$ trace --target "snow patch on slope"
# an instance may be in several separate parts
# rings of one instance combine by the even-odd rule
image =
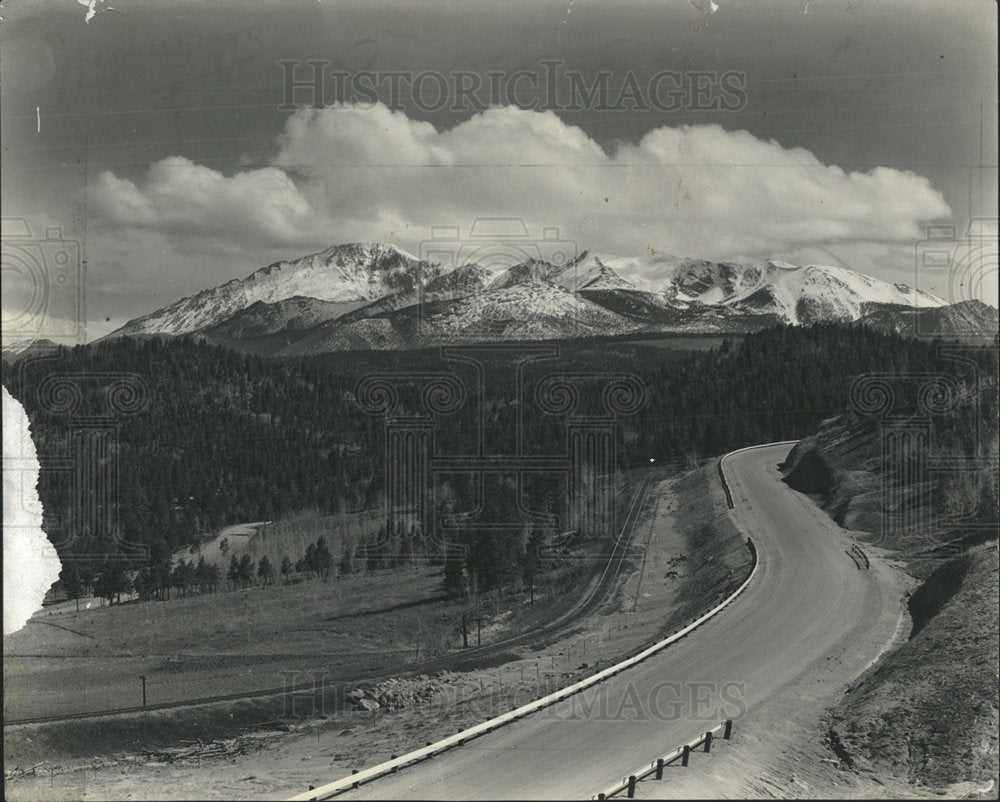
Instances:
[[[277,262],[260,269],[243,280],[238,279],[183,299],[151,314],[134,320],[112,333],[109,337],[160,333],[176,335],[193,332],[221,322],[257,302],[269,304],[300,296],[335,303],[370,301],[395,292],[412,290],[418,281],[425,281],[439,274],[441,268],[428,265],[394,246],[375,243],[356,243],[336,246],[297,260]]]
[[[748,267],[733,293],[721,301],[723,305],[740,310],[775,313],[790,323],[803,325],[820,321],[856,321],[863,315],[865,303],[892,304],[911,307],[930,308],[948,305],[942,299],[902,284],[891,284],[855,272],[845,268],[813,265],[801,267],[768,260]],[[750,276],[754,281],[745,281]]]

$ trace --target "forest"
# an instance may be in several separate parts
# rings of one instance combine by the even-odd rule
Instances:
[[[564,448],[567,422],[600,418],[615,427],[613,467],[620,474],[653,464],[690,463],[746,445],[814,434],[823,420],[847,409],[852,381],[860,375],[941,372],[965,381],[972,372],[996,375],[996,349],[970,349],[967,362],[947,358],[938,343],[881,334],[858,326],[822,324],[809,327],[779,327],[725,340],[709,350],[683,350],[635,341],[564,342],[556,346],[505,344],[503,348],[435,349],[400,352],[350,352],[284,361],[240,354],[191,338],[119,339],[3,362],[3,383],[27,410],[42,467],[38,484],[47,530],[62,558],[93,581],[111,556],[122,569],[156,571],[174,551],[197,543],[221,527],[241,522],[279,520],[307,509],[322,515],[384,507],[386,496],[386,419],[430,421],[436,453],[451,456],[458,466],[434,498],[453,512],[485,505],[482,488],[462,473],[462,455],[551,455]],[[424,531],[420,514],[387,521],[372,551],[429,555],[441,560],[453,590],[470,574],[485,587],[503,583],[512,572],[531,577],[540,540],[568,527],[562,507],[566,487],[544,476],[524,487],[501,475],[492,514],[499,520],[523,506],[519,493],[544,514],[498,538],[478,519],[460,515],[448,534]],[[221,578],[208,568],[190,568],[200,585],[213,587]],[[81,470],[101,486],[81,488]],[[380,566],[392,565],[392,556],[383,553]],[[247,580],[237,567],[231,581]],[[608,400],[613,390],[629,397]]]

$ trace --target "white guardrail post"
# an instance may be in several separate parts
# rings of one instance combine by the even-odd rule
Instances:
[[[708,752],[715,734],[721,730],[725,733],[724,738],[728,739],[731,735],[732,729],[732,720],[727,719],[691,741],[652,761],[636,770],[628,776],[606,788],[591,798],[599,800],[608,799],[624,791],[628,798],[634,798],[637,782],[654,773],[657,780],[663,780],[663,767],[670,764],[680,757],[682,766],[688,766],[691,752],[699,746],[704,746],[704,751]]]
[[[713,608],[671,636],[610,667],[574,684],[430,745],[384,762],[314,789],[309,790],[289,798],[288,802],[310,802],[327,799],[347,790],[386,774],[396,772],[401,767],[426,759],[434,754],[463,744],[469,740],[538,711],[599,683],[639,663],[687,635],[715,616],[744,592],[757,572],[759,562],[753,542],[748,537],[748,545],[753,556],[751,572],[735,591]],[[731,506],[731,497],[723,469],[723,462],[731,455],[752,449],[797,442],[792,440],[738,449],[723,456],[719,462],[719,472]],[[616,793],[628,785],[628,777],[604,793]],[[663,758],[667,763],[681,755],[684,748],[679,748]],[[704,733],[688,746],[692,748],[704,743]],[[643,769],[643,776],[656,769],[654,760],[650,767]],[[712,733],[726,726],[723,722],[713,728]]]

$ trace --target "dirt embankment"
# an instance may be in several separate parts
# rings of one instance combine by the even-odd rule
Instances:
[[[996,421],[981,419],[975,449],[987,458],[958,471],[947,465],[965,465],[958,424],[946,417],[937,422],[923,452],[912,441],[907,450],[885,453],[877,421],[845,415],[826,421],[818,433],[795,446],[785,465],[787,484],[813,497],[840,525],[855,531],[858,538],[888,550],[919,583],[906,603],[911,626],[909,639],[861,678],[831,714],[830,739],[838,758],[871,779],[924,793],[969,794],[996,781],[998,772],[998,583],[995,506]]]
[[[677,628],[677,624],[700,616],[715,603],[733,592],[745,579],[752,567],[752,557],[746,543],[728,515],[724,492],[718,477],[716,460],[712,460],[700,469],[687,473],[676,481],[673,490],[679,500],[674,525],[682,533],[685,545],[685,554],[683,582],[662,634],[669,634]]]
[[[785,464],[785,481],[790,487],[811,497],[842,527],[850,530],[868,532],[875,538],[881,527],[882,501],[879,473],[880,456],[877,425],[856,426],[843,417],[826,421],[820,433],[802,440],[792,449]]]
[[[998,754],[998,714],[997,655],[1000,648],[998,607],[1000,603],[997,549],[991,544],[943,564],[916,589],[908,601],[913,627],[909,640],[861,679],[832,713],[831,738],[857,771],[961,797],[996,781]]]

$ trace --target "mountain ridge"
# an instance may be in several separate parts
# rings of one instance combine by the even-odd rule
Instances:
[[[466,342],[472,339],[564,339],[568,337],[641,332],[740,332],[778,324],[803,325],[824,321],[867,322],[884,330],[906,331],[908,315],[952,308],[943,299],[903,284],[886,282],[843,267],[792,264],[772,259],[746,263],[679,257],[653,252],[629,258],[587,250],[560,264],[529,256],[514,265],[469,263],[447,267],[421,259],[392,244],[368,242],[337,245],[298,259],[275,262],[246,276],[200,292],[128,322],[105,337],[194,334],[241,348],[283,355],[358,348],[405,348],[436,342]],[[966,310],[949,315],[938,311],[935,324],[958,337],[991,325],[988,312]]]

